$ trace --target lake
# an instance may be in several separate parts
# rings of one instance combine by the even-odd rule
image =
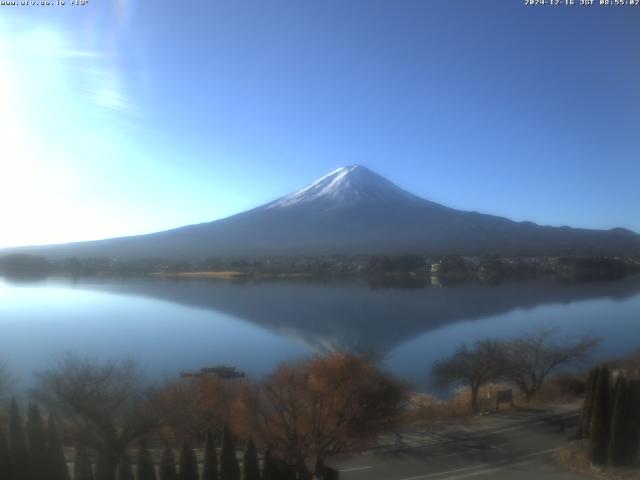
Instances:
[[[35,374],[70,352],[99,359],[134,358],[151,378],[158,379],[216,364],[233,364],[255,379],[272,371],[281,362],[336,348],[383,353],[387,368],[423,389],[431,389],[427,374],[432,361],[450,354],[461,342],[492,337],[506,338],[537,328],[558,328],[558,336],[573,336],[587,333],[604,338],[593,360],[628,354],[640,348],[640,279],[595,283],[565,283],[538,281],[492,285],[470,283],[447,287],[415,284],[410,288],[374,285],[358,279],[323,281],[268,280],[235,282],[197,279],[69,279],[53,278],[32,282],[0,279],[0,358],[6,362],[21,387],[28,386]]]

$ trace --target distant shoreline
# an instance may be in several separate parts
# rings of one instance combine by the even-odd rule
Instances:
[[[311,273],[298,272],[296,273],[257,273],[233,271],[208,271],[190,272],[186,271],[184,272],[153,272],[149,274],[149,276],[162,278],[201,278],[222,279],[251,278],[259,277],[262,278],[285,278],[312,277]]]
[[[199,260],[133,259],[102,258],[50,260],[44,257],[21,254],[15,254],[0,257],[0,274],[29,277],[57,274],[66,274],[74,276],[142,276],[160,278],[177,278],[234,280],[269,279],[299,279],[343,277],[369,278],[378,281],[429,281],[434,284],[477,280],[488,283],[544,277],[554,277],[563,281],[613,280],[640,274],[640,257],[592,256],[542,256],[538,257],[470,256],[378,255],[360,255],[356,256],[334,255],[318,257],[214,258]]]

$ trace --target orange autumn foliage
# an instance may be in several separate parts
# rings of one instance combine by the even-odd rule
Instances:
[[[164,424],[168,426],[176,437],[180,440],[202,440],[207,431],[215,432],[228,422],[231,406],[238,391],[238,386],[212,376],[205,376],[200,378],[181,379],[167,384],[161,394],[159,402],[160,408],[163,413]]]
[[[299,465],[320,459],[327,455],[336,454],[365,443],[375,437],[379,432],[392,427],[407,397],[406,387],[381,370],[371,357],[340,352],[324,356],[316,356],[302,363],[281,365],[276,372],[257,385],[247,385],[236,400],[231,416],[237,433],[246,438],[252,437],[271,449],[274,455],[292,465]]]

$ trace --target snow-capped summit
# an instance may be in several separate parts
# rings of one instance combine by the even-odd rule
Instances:
[[[311,184],[296,192],[281,198],[267,205],[266,208],[280,208],[306,204],[314,202],[324,204],[324,207],[333,207],[358,203],[374,204],[379,203],[394,203],[400,201],[415,201],[419,198],[402,189],[380,175],[361,165],[351,165],[339,168],[320,178]]]

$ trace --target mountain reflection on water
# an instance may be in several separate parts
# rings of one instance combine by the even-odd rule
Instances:
[[[598,357],[618,355],[640,347],[640,279],[630,279],[615,282],[561,283],[543,280],[495,285],[471,283],[442,287],[419,283],[397,284],[375,284],[355,279],[322,281],[281,279],[233,282],[197,279],[48,279],[38,283],[0,283],[0,322],[5,332],[0,342],[1,356],[18,355],[26,333],[15,318],[38,322],[45,336],[52,322],[63,321],[65,330],[56,332],[43,351],[53,353],[70,350],[125,354],[139,359],[155,373],[173,373],[183,368],[198,367],[200,362],[232,363],[256,375],[268,372],[280,361],[318,351],[338,348],[384,354],[389,369],[421,385],[426,385],[429,366],[432,361],[451,352],[460,342],[493,336],[504,337],[542,326],[559,328],[563,335],[594,334],[605,337]],[[81,318],[92,317],[90,332]],[[118,330],[127,335],[126,339],[118,338]]]

